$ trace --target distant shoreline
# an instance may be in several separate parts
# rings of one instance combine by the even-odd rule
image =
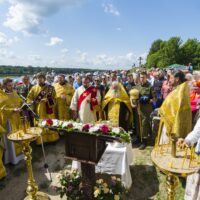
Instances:
[[[107,70],[92,69],[76,68],[60,68],[44,67],[40,67],[26,66],[28,67],[20,66],[14,66],[0,65],[0,76],[21,76],[25,74],[29,75],[33,75],[38,73],[41,72],[45,73],[54,71],[57,74],[73,74],[77,72],[82,73],[86,73],[90,72],[92,73],[98,71],[104,72],[105,71],[109,71]]]

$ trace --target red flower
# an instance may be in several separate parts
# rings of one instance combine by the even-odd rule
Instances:
[[[100,131],[104,134],[108,134],[109,130],[109,127],[107,125],[103,125],[100,127]]]
[[[49,120],[46,120],[48,126],[52,126],[53,124],[53,120],[51,119],[47,119]]]
[[[73,124],[71,123],[67,125],[67,128],[73,128]]]
[[[83,131],[89,131],[90,125],[88,124],[84,124],[82,128]]]

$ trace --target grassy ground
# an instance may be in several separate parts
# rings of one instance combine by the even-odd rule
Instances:
[[[148,146],[145,150],[141,151],[136,147],[133,147],[133,155],[134,163],[131,167],[131,173],[133,181],[129,196],[128,195],[127,200],[163,200],[167,199],[167,192],[165,179],[166,179],[165,175],[161,174],[153,165],[150,158],[150,154],[153,146]],[[26,182],[27,176],[26,169],[24,161],[22,161],[16,166],[8,165],[7,167],[6,165],[8,176],[0,182],[0,200],[22,200],[25,196]],[[41,148],[33,145],[33,164],[34,176],[41,191],[45,192],[49,194],[52,200],[59,200],[60,198],[50,186],[51,184],[47,177],[46,172],[43,167],[43,160]],[[64,142],[61,138],[61,140],[55,144],[50,144],[45,146],[45,148],[50,169],[52,173],[53,180],[55,183],[57,173],[64,168],[70,168],[71,161],[64,159]],[[184,188],[185,182],[183,179],[179,184],[176,190],[176,200],[182,200],[184,195]]]
[[[151,161],[150,154],[152,150],[153,146],[148,146],[145,150],[141,151],[136,148],[133,148],[134,162],[134,164],[131,170],[132,174],[133,181],[133,185],[131,193],[131,198],[129,199],[140,200],[146,200],[150,199],[155,200],[163,200],[167,199],[166,177],[166,176],[154,167]],[[184,194],[185,180],[183,179],[184,180],[180,180],[179,184],[176,189],[176,200],[183,200]]]

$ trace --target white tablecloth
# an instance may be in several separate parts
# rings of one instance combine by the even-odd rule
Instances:
[[[96,173],[103,173],[110,174],[121,175],[121,179],[125,187],[130,188],[132,184],[132,180],[130,171],[130,167],[129,167],[132,163],[133,159],[132,148],[131,144],[126,144],[121,147],[115,147],[115,144],[109,143],[102,157],[99,162],[96,166]],[[76,162],[78,161],[73,161],[72,166],[73,169],[80,169],[80,163]]]

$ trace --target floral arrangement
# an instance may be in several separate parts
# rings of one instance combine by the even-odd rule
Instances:
[[[61,198],[62,198],[67,195],[67,199],[72,200],[78,200],[85,199],[82,186],[81,177],[77,170],[73,170],[71,173],[69,172],[62,173],[60,177],[59,178],[59,182],[60,186],[55,188],[58,193],[59,193]],[[109,184],[108,184],[102,179],[97,180],[94,189],[94,199],[99,200],[122,200],[122,195],[123,195],[128,192],[127,191],[123,185],[120,178],[116,178],[115,176],[112,176]]]
[[[69,172],[62,173],[59,178],[60,178],[59,181],[60,186],[55,188],[58,193],[59,193],[61,198],[62,198],[66,195],[68,200],[75,200],[84,199],[83,191],[82,188],[81,177],[77,170],[73,170],[71,173]]]
[[[99,200],[122,200],[122,195],[126,193],[127,193],[127,191],[123,185],[120,178],[116,178],[115,176],[112,176],[109,185],[102,179],[100,179],[96,181],[96,185],[94,189],[94,199]]]
[[[82,132],[88,134],[94,134],[98,136],[101,135],[105,135],[119,138],[122,142],[129,143],[131,142],[130,136],[123,128],[119,127],[114,127],[107,123],[100,123],[94,124],[90,123],[84,124],[72,121],[63,121],[55,119],[46,119],[48,120],[43,120],[39,122],[39,126],[43,128],[55,128],[59,130],[65,130],[68,132],[77,131]]]

